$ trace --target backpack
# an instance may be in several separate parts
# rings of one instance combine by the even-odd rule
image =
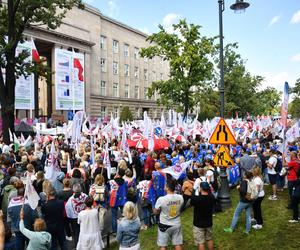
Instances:
[[[94,201],[99,202],[104,202],[105,200],[105,186],[98,186],[98,184],[95,188],[95,193],[93,197],[94,199]]]
[[[253,180],[249,181],[248,179],[247,183],[248,181],[247,188],[247,192],[245,198],[250,201],[253,201],[257,199],[258,197],[258,193],[259,193],[255,184]]]
[[[213,172],[214,180],[211,184],[212,187],[215,193],[216,192],[219,190],[220,185],[219,174],[217,170],[213,170],[209,169],[210,170]]]
[[[280,173],[281,170],[283,166],[282,163],[282,159],[281,159],[277,157],[277,161],[276,165],[274,169],[276,172],[276,173]]]

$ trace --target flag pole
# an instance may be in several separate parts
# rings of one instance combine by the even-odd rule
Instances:
[[[75,52],[72,48],[73,53],[72,54],[72,58],[71,62],[72,72],[71,70],[72,74],[72,98],[73,106],[72,104],[73,108],[73,113],[75,116],[75,79],[74,74],[75,76],[74,71],[74,58]]]

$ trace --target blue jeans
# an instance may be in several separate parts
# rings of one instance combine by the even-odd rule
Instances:
[[[121,207],[113,207],[111,208],[112,218],[112,231],[113,233],[117,233],[117,223],[118,213],[118,209],[120,208],[122,214],[123,206],[122,207],[120,206]]]
[[[266,167],[263,172],[264,180],[265,183],[269,184],[268,170],[268,168]]]
[[[231,226],[230,226],[232,230],[234,230],[236,226],[238,219],[243,210],[245,209],[246,215],[246,231],[249,232],[250,232],[251,228],[251,209],[252,205],[251,203],[247,203],[243,202],[240,201],[237,206],[232,220]]]
[[[144,206],[146,207],[142,207],[143,215],[144,224],[148,226],[150,226],[150,218],[151,214],[150,207],[148,206]]]

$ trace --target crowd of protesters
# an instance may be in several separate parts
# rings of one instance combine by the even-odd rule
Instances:
[[[105,217],[111,216],[111,233],[116,237],[121,249],[140,249],[139,232],[157,224],[158,228],[157,245],[162,249],[166,249],[170,242],[178,249],[182,249],[183,239],[180,215],[189,205],[194,207],[193,229],[194,241],[199,249],[213,249],[213,214],[222,210],[218,201],[218,192],[220,185],[219,168],[214,164],[213,157],[217,150],[217,145],[211,145],[200,136],[188,137],[186,141],[178,141],[168,137],[169,147],[151,151],[144,148],[131,148],[130,153],[119,149],[120,138],[107,141],[103,138],[98,138],[93,145],[88,134],[75,148],[62,135],[33,143],[28,146],[5,145],[0,137],[1,193],[0,236],[5,249],[63,249],[68,249],[68,241],[73,242],[78,250],[91,249],[104,249],[102,237],[105,230]],[[290,195],[290,203],[286,205],[293,210],[293,217],[289,222],[294,223],[298,222],[298,205],[300,198],[297,192],[300,164],[297,144],[289,143],[287,154],[280,153],[279,148],[282,142],[278,136],[268,130],[263,130],[251,139],[247,138],[236,145],[228,147],[235,164],[227,169],[229,184],[239,190],[240,198],[230,226],[223,231],[231,233],[235,230],[238,218],[242,211],[246,210],[246,226],[245,233],[249,234],[252,228],[258,230],[263,228],[263,212],[261,206],[265,196],[264,185],[269,184],[273,187],[268,199],[275,202],[279,199],[278,192],[287,187]],[[38,205],[35,210],[26,202],[25,185],[28,177],[39,197]],[[172,174],[164,172],[166,168],[188,162],[188,167],[175,178]],[[59,172],[54,179],[45,177],[47,169],[54,166],[54,161]],[[109,158],[109,170],[106,158],[105,144],[107,145]],[[50,156],[53,145],[56,153],[55,157]],[[251,211],[254,215],[251,222]]]

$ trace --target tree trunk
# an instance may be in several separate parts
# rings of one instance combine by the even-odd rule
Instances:
[[[12,108],[6,107],[2,107],[1,111],[2,123],[3,137],[4,143],[8,145],[10,144],[10,141],[9,128],[13,134],[14,130],[14,104]]]
[[[9,145],[10,143],[9,128],[13,134],[14,130],[14,122],[15,100],[15,87],[16,83],[15,68],[15,61],[14,57],[15,51],[13,51],[13,52],[9,54],[8,52],[7,56],[6,75],[4,90],[5,94],[5,96],[1,95],[1,103],[2,105],[1,110],[1,114],[3,125],[2,127],[3,131],[3,138],[5,143]]]
[[[182,119],[186,120],[187,118],[189,107],[189,93],[187,92],[186,94],[185,92],[184,99],[185,97],[184,102],[184,118]]]

